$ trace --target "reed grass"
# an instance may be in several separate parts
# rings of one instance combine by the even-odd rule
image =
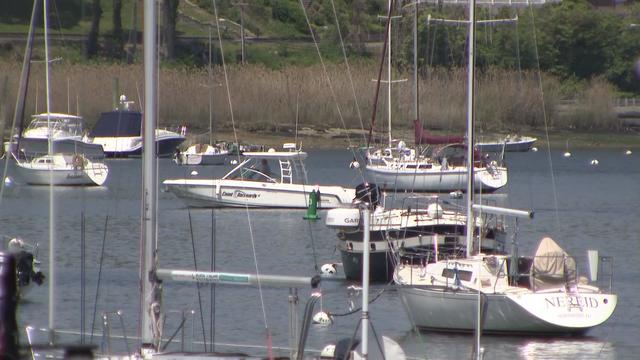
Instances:
[[[353,83],[361,114],[359,118],[345,65],[328,65],[327,71],[335,99],[321,66],[294,67],[272,70],[256,65],[228,67],[230,102],[227,95],[222,67],[213,68],[212,85],[214,131],[235,128],[247,131],[288,132],[296,126],[318,129],[341,128],[357,129],[370,126],[377,70],[375,63],[351,64]],[[559,111],[560,83],[551,76],[543,76],[543,89],[541,93],[537,74],[531,73],[488,69],[478,75],[476,90],[477,124],[482,131],[503,132],[527,129],[541,129],[545,123],[545,108],[549,127],[560,129],[616,129],[617,125],[611,104],[614,91],[603,79],[594,79],[582,93],[577,94],[574,111]],[[143,74],[141,65],[108,64],[104,65],[52,63],[51,72],[51,95],[52,111],[78,113],[83,116],[89,128],[96,121],[99,113],[113,108],[113,80],[118,79],[120,92],[139,105],[143,89]],[[186,125],[192,133],[207,132],[209,125],[209,83],[206,68],[164,67],[160,70],[159,110],[161,126]],[[463,131],[466,123],[466,73],[464,69],[449,70],[435,69],[420,77],[420,117],[427,128],[458,132]],[[407,82],[393,84],[392,89],[392,125],[395,130],[406,131],[412,127],[413,113],[412,73],[395,73],[394,79],[409,78]],[[36,62],[32,68],[26,111],[26,115],[45,111],[44,65]],[[8,110],[13,115],[21,65],[18,61],[0,61],[0,75],[8,74],[9,82]],[[377,131],[386,132],[387,114],[387,84],[381,84],[376,123]],[[230,104],[234,107],[231,117]]]

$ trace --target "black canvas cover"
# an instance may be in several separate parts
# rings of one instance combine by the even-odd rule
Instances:
[[[141,135],[142,116],[140,112],[134,111],[112,111],[102,113],[96,124],[91,131],[89,135],[91,137],[133,137]]]

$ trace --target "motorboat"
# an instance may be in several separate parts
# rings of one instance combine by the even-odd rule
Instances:
[[[398,262],[416,262],[435,261],[438,256],[456,256],[462,253],[466,247],[465,229],[466,225],[466,216],[459,208],[449,205],[437,196],[413,196],[403,199],[401,207],[388,209],[378,203],[370,213],[369,227],[370,231],[370,276],[373,282],[388,282],[392,280],[395,267]],[[347,279],[359,281],[361,277],[363,246],[363,219],[357,203],[351,208],[330,209],[327,213],[325,223],[328,227],[338,230],[337,248],[340,252],[344,272]],[[475,237],[482,237],[481,248],[486,253],[503,253],[506,236],[501,218],[486,215],[475,217]],[[359,188],[356,188],[357,198]]]
[[[466,144],[447,144],[433,150],[431,156],[423,156],[414,149],[408,149],[401,144],[395,148],[389,148],[374,150],[368,157],[366,171],[380,187],[389,190],[404,190],[420,192],[448,192],[466,189],[467,169],[465,158]],[[507,169],[496,160],[488,161],[477,152],[474,156],[474,175],[475,191],[487,193],[495,191],[507,185],[508,175]]]
[[[102,145],[104,152],[107,157],[121,157],[140,156],[142,148],[142,114],[138,111],[132,110],[131,107],[132,102],[128,101],[126,97],[122,95],[118,106],[115,110],[102,113],[97,122],[88,135],[87,141],[93,143]],[[169,157],[174,155],[178,146],[185,140],[184,130],[180,133],[166,129],[156,129],[156,135],[157,155],[160,157]]]
[[[244,160],[220,179],[170,179],[163,181],[164,188],[178,197],[191,207],[240,207],[263,208],[307,208],[310,202],[309,197],[312,192],[317,193],[317,208],[322,209],[350,206],[355,194],[355,189],[338,186],[312,185],[304,183],[306,176],[303,160],[307,157],[307,153],[296,148],[296,144],[290,143],[283,145],[283,151],[276,151],[272,148],[265,152],[243,152]],[[280,170],[275,173],[271,171],[272,164]]]
[[[574,258],[570,256],[550,238],[542,238],[534,257],[513,257],[509,255],[493,255],[479,254],[469,258],[449,259],[423,265],[400,265],[396,268],[395,279],[399,293],[413,324],[422,329],[469,332],[475,331],[479,297],[482,304],[482,332],[494,333],[550,335],[555,334],[581,334],[607,320],[612,314],[617,304],[617,295],[599,287],[587,277],[579,275]]]
[[[498,139],[491,141],[483,141],[475,143],[476,148],[482,152],[487,153],[494,152],[492,153],[509,152],[526,152],[532,149],[533,145],[538,139],[534,137],[510,134]]]
[[[82,117],[74,115],[59,113],[44,113],[32,115],[32,120],[22,134],[22,138],[35,139],[46,139],[50,136],[53,141],[70,139],[75,140],[82,140],[84,133],[84,129]]]
[[[93,185],[100,186],[104,184],[108,176],[108,166],[103,162],[99,160],[91,160],[81,154],[75,154],[55,153],[42,155],[31,158],[20,157],[15,153],[11,153],[15,161],[16,167],[16,173],[18,182],[33,185]]]
[[[195,144],[190,146],[184,151],[177,152],[174,159],[177,164],[182,165],[221,165],[225,164],[231,154],[230,150],[221,145],[217,144],[212,145],[208,144]]]

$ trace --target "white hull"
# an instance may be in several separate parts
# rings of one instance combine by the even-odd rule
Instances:
[[[181,153],[176,160],[176,163],[183,165],[224,165],[229,155],[228,153],[218,154],[195,154]]]
[[[502,152],[503,148],[507,152],[525,152],[531,150],[537,138],[529,137],[523,137],[518,140],[497,141],[493,142],[484,142],[476,143],[476,148],[483,152]]]
[[[501,333],[536,333],[541,334],[564,333],[581,333],[606,321],[611,315],[617,304],[617,296],[612,294],[592,293],[566,293],[562,290],[554,291],[547,291],[541,293],[483,294],[486,304],[484,308],[484,321],[482,327],[482,332]],[[398,289],[403,303],[415,326],[424,329],[471,332],[476,328],[477,305],[478,297],[477,292],[462,290],[454,291],[441,286],[412,287],[399,285]]]
[[[16,169],[18,181],[24,183],[31,185],[50,185],[75,186],[82,185],[99,186],[103,185],[107,178],[108,174],[108,168],[104,163],[85,161],[84,165],[80,166],[75,166],[72,164],[39,164],[34,161],[30,162],[16,161]]]
[[[377,185],[383,188],[397,190],[423,191],[427,192],[450,191],[462,190],[466,188],[467,174],[466,167],[457,167],[443,170],[438,167],[433,169],[421,170],[402,168],[395,169],[385,166],[367,165],[366,169],[369,174],[373,178]],[[474,178],[474,186],[477,192],[492,192],[506,185],[508,180],[507,169],[503,167],[496,167],[490,171],[488,168],[479,168],[475,169]]]
[[[220,179],[216,180],[196,179],[179,179],[175,180],[165,180],[163,183],[168,191],[173,193],[189,206],[196,207],[242,207],[265,208],[307,208],[309,203],[309,194],[314,190],[319,189],[321,196],[317,206],[324,209],[349,206],[355,195],[355,190],[336,186],[322,186],[316,187],[308,185],[258,182]]]

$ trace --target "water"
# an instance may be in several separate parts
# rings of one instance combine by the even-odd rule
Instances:
[[[551,236],[572,255],[584,257],[587,249],[601,249],[601,255],[614,256],[615,290],[619,296],[618,307],[610,320],[584,337],[544,338],[485,336],[482,341],[488,359],[616,359],[635,358],[640,349],[637,339],[640,310],[636,299],[640,294],[638,279],[640,274],[638,242],[640,231],[636,208],[640,202],[640,161],[637,154],[625,156],[621,150],[575,150],[571,158],[563,158],[561,152],[552,152],[556,189],[554,195],[547,152],[508,154],[509,178],[508,188],[491,197],[505,206],[536,210],[535,219],[518,223],[521,254],[531,254],[542,236]],[[54,199],[56,214],[56,328],[77,331],[81,328],[80,300],[81,217],[84,213],[86,225],[86,331],[90,333],[95,304],[94,344],[105,344],[97,334],[102,332],[100,317],[105,312],[121,311],[128,337],[136,333],[138,317],[138,280],[140,217],[140,159],[109,161],[110,175],[105,188],[56,188]],[[324,263],[339,261],[334,231],[327,229],[322,222],[303,222],[304,211],[224,209],[218,210],[188,210],[169,193],[160,193],[158,230],[160,268],[194,269],[194,258],[199,269],[210,269],[214,242],[216,269],[232,272],[255,272],[254,250],[259,272],[268,274],[311,275]],[[288,289],[263,289],[262,297],[256,288],[218,286],[215,291],[215,343],[266,344],[266,327],[270,330],[274,346],[288,346]],[[399,340],[407,353],[416,357],[434,359],[460,359],[470,357],[474,337],[465,335],[414,332],[395,292],[378,285],[373,288],[371,298],[383,292],[370,307],[372,321],[377,334],[387,335]],[[19,236],[32,243],[39,243],[43,270],[48,273],[48,187],[12,186],[7,190],[0,206],[1,233],[5,236]],[[180,311],[187,311],[185,349],[204,350],[203,345],[189,340],[211,342],[210,287],[202,287],[199,299],[196,285],[165,283],[164,306],[167,311],[166,336],[172,334],[180,320]],[[348,167],[353,156],[345,150],[311,151],[307,164],[311,183],[354,185],[361,182],[361,174]],[[330,327],[312,326],[307,346],[316,350],[353,334],[359,314],[336,318]],[[47,327],[47,283],[32,290],[20,305],[19,324]],[[348,313],[350,300],[359,305],[360,297],[349,297],[344,283],[324,283],[321,307],[334,313]],[[167,160],[159,160],[159,179],[187,176],[195,168],[204,176],[220,176],[229,168],[221,167],[199,168],[179,167]],[[118,316],[110,314],[112,334],[122,334]],[[99,300],[95,301],[100,260],[103,264]],[[311,291],[300,290],[301,312]],[[113,340],[113,349],[126,350],[125,342]],[[78,337],[62,336],[63,341],[76,341]],[[592,159],[599,159],[599,166],[589,165]],[[129,339],[129,347],[135,348],[135,340]]]

